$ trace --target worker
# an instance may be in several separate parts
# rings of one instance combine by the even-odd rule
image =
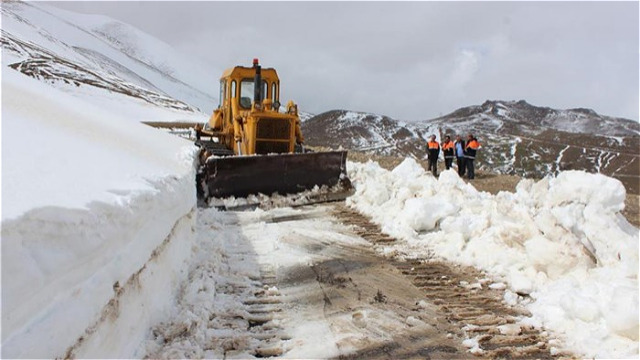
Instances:
[[[445,166],[446,170],[450,170],[454,156],[454,144],[451,140],[450,136],[446,135],[448,136],[445,136],[445,140],[442,144],[441,147],[443,151],[445,162]]]
[[[437,176],[437,162],[440,150],[440,146],[436,140],[436,135],[431,135],[428,143],[427,144],[427,152],[429,164],[428,170],[432,172],[434,176]]]
[[[455,146],[455,152],[457,161],[458,173],[460,177],[463,177],[465,173],[466,166],[465,159],[465,142],[460,135],[456,135]]]
[[[476,138],[471,134],[469,134],[467,142],[465,148],[465,160],[467,172],[468,179],[474,179],[474,162],[476,155],[478,149],[480,145]]]

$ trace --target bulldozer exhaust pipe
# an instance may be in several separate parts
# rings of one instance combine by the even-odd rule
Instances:
[[[253,66],[255,70],[254,85],[254,103],[257,104],[261,104],[261,97],[262,99],[261,92],[262,87],[261,84],[262,83],[261,76],[261,66],[259,65],[259,61],[257,58],[253,59]]]

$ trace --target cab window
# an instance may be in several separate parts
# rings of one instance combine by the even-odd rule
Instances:
[[[218,108],[220,108],[223,106],[225,98],[226,98],[226,82],[225,80],[221,80],[220,83],[220,87],[219,104]]]
[[[240,86],[240,106],[245,109],[250,109],[254,96],[254,79],[246,79],[241,81]],[[264,100],[267,93],[267,82],[263,81],[262,85],[261,101]]]
[[[272,83],[271,96],[272,102],[274,103],[278,100],[277,97],[277,87],[276,82],[274,82]]]
[[[263,100],[269,96],[267,96],[268,92],[268,83],[265,81],[263,81],[262,86],[263,84],[262,89],[261,96],[262,100]]]
[[[231,88],[230,92],[231,96],[229,97],[233,98],[237,97],[236,88],[236,82],[234,79],[231,83]]]

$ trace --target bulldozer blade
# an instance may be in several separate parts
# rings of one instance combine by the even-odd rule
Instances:
[[[267,195],[277,193],[282,195],[293,194],[324,185],[331,187],[341,184],[346,187],[351,187],[346,175],[346,151],[252,156],[237,156],[218,158],[211,157],[206,162],[206,184],[210,197],[222,198],[231,196],[240,197],[261,193]]]

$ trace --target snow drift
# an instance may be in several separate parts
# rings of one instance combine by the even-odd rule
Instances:
[[[483,269],[509,285],[504,300],[510,302],[522,301],[533,314],[532,321],[554,331],[572,352],[589,357],[621,357],[638,356],[638,229],[630,225],[620,213],[624,206],[625,190],[620,181],[601,175],[575,171],[562,172],[556,178],[546,178],[537,182],[530,180],[521,181],[515,193],[501,192],[495,196],[476,189],[459,178],[453,170],[443,172],[438,179],[431,176],[414,160],[408,158],[392,171],[383,170],[377,163],[349,163],[350,177],[358,191],[347,202],[380,224],[384,231],[404,241],[383,251],[407,257],[427,256],[432,253],[449,260]]]
[[[2,88],[3,145],[2,221],[2,358],[47,358],[69,356],[92,357],[131,357],[150,326],[169,306],[177,285],[186,275],[184,267],[191,249],[196,198],[194,183],[194,146],[189,142],[129,120],[103,107],[99,107],[13,71],[3,71]]]

